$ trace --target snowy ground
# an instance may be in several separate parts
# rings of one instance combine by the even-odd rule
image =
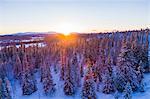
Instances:
[[[148,74],[146,74],[144,75],[145,79],[144,78],[145,86],[145,92],[141,93],[142,92],[137,92],[133,94],[133,99],[150,99],[147,97],[150,97],[150,73]]]
[[[63,81],[62,83],[59,79],[59,74],[57,74],[53,73],[55,77],[53,77],[54,81],[55,82],[57,86],[56,87],[56,92],[54,93],[58,93],[53,95],[54,96],[45,96],[43,92],[42,83],[41,85],[39,77],[40,78],[38,75],[40,74],[36,74],[37,81],[38,91],[37,91],[31,95],[29,96],[22,96],[22,92],[20,84],[17,82],[15,82],[15,86],[13,88],[13,99],[81,99],[81,89],[79,89],[78,93],[76,95],[72,96],[69,97],[69,96],[64,95],[63,90],[63,86],[62,88]],[[133,93],[132,98],[135,99],[148,99],[146,98],[150,97],[150,72],[149,74],[145,74],[144,76],[145,92],[141,93],[142,92],[137,92]],[[101,92],[97,92],[97,99],[114,99],[114,98],[113,94],[109,94],[109,95],[104,94]],[[121,95],[119,99],[123,99]]]
[[[77,95],[71,96],[70,97],[65,95],[64,96],[63,90],[63,86],[62,88],[63,82],[59,80],[59,74],[60,73],[56,74],[52,71],[54,82],[55,84],[56,82],[56,92],[54,93],[58,93],[53,95],[54,96],[45,96],[43,90],[41,82],[40,84],[40,79],[39,74],[36,74],[37,82],[38,90],[36,92],[29,96],[23,96],[22,93],[21,87],[19,83],[18,82],[14,82],[12,90],[13,90],[13,99],[81,99],[81,89],[79,89],[79,91],[75,94]],[[132,96],[133,99],[148,99],[149,96],[150,98],[150,73],[148,73],[144,75],[144,82],[145,88],[145,92],[134,92]],[[97,99],[114,99],[114,98],[113,94],[109,94],[109,95],[104,94],[101,92],[97,92]],[[150,34],[149,36],[149,41],[150,39]],[[150,55],[150,50],[149,52],[149,57]],[[122,99],[122,97],[118,98],[121,99]]]
[[[79,89],[77,93],[75,94],[77,95],[71,96],[70,97],[65,95],[64,94],[63,89],[62,85],[63,87],[63,83],[64,82],[60,81],[59,77],[59,73],[55,74],[53,70],[52,72],[54,83],[56,83],[56,92],[54,93],[57,93],[52,96],[45,96],[43,91],[42,84],[41,82],[40,84],[40,78],[39,74],[36,74],[37,82],[38,90],[36,92],[29,96],[23,96],[22,93],[21,87],[19,83],[17,82],[16,81],[14,85],[16,86],[13,86],[13,90],[14,94],[13,95],[13,99],[81,99],[81,89]],[[144,74],[144,78],[145,92],[134,92],[132,96],[133,99],[148,99],[149,96],[150,98],[150,73],[146,73],[148,74]],[[114,95],[112,94],[107,95],[102,93],[103,92],[97,92],[97,99],[114,99]],[[123,99],[121,94],[119,99]]]

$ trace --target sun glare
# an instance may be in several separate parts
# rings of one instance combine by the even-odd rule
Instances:
[[[65,35],[66,36],[70,35],[71,32],[73,32],[74,28],[72,25],[72,24],[67,23],[64,23],[60,24],[58,28],[58,32],[59,32]]]

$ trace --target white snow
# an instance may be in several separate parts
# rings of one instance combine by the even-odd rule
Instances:
[[[13,87],[12,88],[13,99],[81,99],[81,87],[78,91],[74,96],[66,96],[63,91],[63,81],[60,81],[59,75],[59,71],[56,75],[52,69],[52,74],[54,82],[55,84],[56,82],[56,91],[54,95],[52,96],[47,96],[45,95],[42,87],[43,87],[40,81],[40,74],[36,73],[37,84],[38,90],[36,92],[29,96],[23,96],[22,93],[21,86],[18,81],[13,81],[12,84]],[[132,94],[132,98],[135,99],[148,99],[150,96],[150,73],[146,73],[148,74],[144,74],[144,78],[145,92],[135,92]],[[104,94],[101,92],[97,92],[97,99],[114,99],[114,94]],[[120,94],[121,97],[118,99],[122,99],[122,94],[121,96]],[[149,52],[149,57],[150,55],[150,50]],[[149,37],[150,39],[150,34]]]
[[[63,86],[62,88],[63,83],[64,82],[60,81],[59,77],[59,73],[56,74],[52,71],[54,83],[56,83],[56,91],[54,95],[52,96],[46,96],[43,91],[42,84],[40,82],[40,77],[38,73],[35,75],[37,79],[37,81],[38,91],[37,91],[31,95],[29,96],[23,96],[22,93],[21,87],[19,83],[20,82],[15,82],[12,89],[13,89],[13,99],[81,99],[81,87],[79,90],[74,96],[66,96],[63,91]],[[145,74],[144,76],[145,92],[134,92],[132,96],[133,99],[148,99],[149,96],[150,98],[150,74]],[[114,95],[112,94],[104,94],[101,92],[97,92],[97,99],[114,99]],[[121,94],[119,99],[122,99],[122,95]]]

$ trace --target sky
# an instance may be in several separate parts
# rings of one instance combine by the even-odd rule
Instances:
[[[150,27],[150,0],[0,0],[0,34],[6,34],[20,32],[45,32],[50,31],[63,32],[67,31],[68,32],[100,32],[107,31],[120,30],[137,29]]]

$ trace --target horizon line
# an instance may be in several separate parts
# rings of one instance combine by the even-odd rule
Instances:
[[[71,32],[69,33],[73,33],[86,34],[99,33],[105,33],[118,32],[132,31],[133,31],[148,30],[146,29],[150,30],[150,27],[145,27],[147,28],[134,29],[130,29],[118,30],[120,29],[108,30],[99,31],[95,31],[91,32],[93,31],[89,32]],[[58,34],[62,34],[62,33],[55,31],[44,31],[46,32],[42,31],[24,31],[26,32],[21,32],[7,33],[0,33],[0,36],[9,35],[18,34],[29,33],[33,33],[34,34],[38,33],[45,34],[43,33],[51,34],[55,33]]]

